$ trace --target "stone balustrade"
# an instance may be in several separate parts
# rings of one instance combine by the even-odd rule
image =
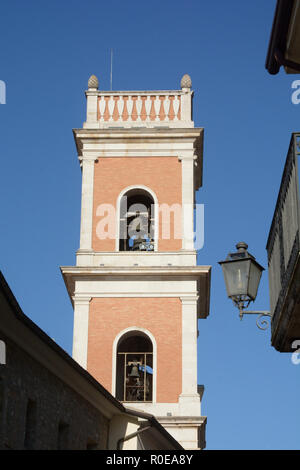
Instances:
[[[195,127],[192,118],[192,105],[193,91],[190,90],[191,82],[189,76],[184,76],[181,83],[181,90],[131,91],[104,91],[98,90],[98,81],[96,77],[92,76],[89,81],[89,88],[86,92],[87,100],[87,118],[83,128],[95,128],[126,127],[130,128],[135,127]]]

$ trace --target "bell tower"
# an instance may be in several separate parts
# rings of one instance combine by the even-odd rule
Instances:
[[[61,268],[74,309],[73,358],[126,406],[154,414],[164,427],[187,449],[198,449],[204,447],[206,418],[201,416],[200,406],[202,390],[197,381],[197,346],[198,320],[209,315],[210,266],[197,266],[194,228],[196,208],[195,193],[202,183],[203,128],[194,128],[192,117],[192,99],[191,78],[184,74],[180,90],[132,91],[100,91],[97,77],[91,76],[88,82],[86,120],[82,128],[73,130],[82,174],[82,190],[80,246],[76,254],[76,266]],[[203,230],[203,221],[197,221],[196,233]]]

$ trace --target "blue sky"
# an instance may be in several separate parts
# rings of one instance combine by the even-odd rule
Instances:
[[[247,241],[250,252],[267,268],[266,243],[291,133],[299,130],[300,106],[291,103],[291,83],[300,76],[287,75],[282,71],[276,76],[269,75],[264,66],[275,7],[275,0],[243,2],[235,0],[210,2],[201,0],[129,1],[21,1],[12,0],[1,5],[1,24],[0,77],[7,85],[7,104],[0,105],[1,219],[0,267],[25,313],[70,353],[72,341],[73,312],[59,269],[60,265],[74,265],[79,238],[81,176],[71,129],[81,127],[85,117],[85,91],[91,73],[98,75],[101,89],[109,89],[110,67],[110,47],[114,50],[113,89],[178,89],[182,74],[189,73],[193,81],[195,126],[205,127],[203,188],[197,193],[197,202],[205,204],[205,244],[199,255],[199,264],[212,264],[211,304],[210,317],[199,322],[199,383],[206,385],[201,412],[207,416],[207,449],[299,449],[299,405],[300,367],[292,364],[290,354],[281,354],[270,346],[270,331],[263,332],[257,329],[254,316],[239,321],[238,312],[227,298],[219,261],[224,259],[240,240]],[[268,276],[265,270],[254,309],[269,309]]]

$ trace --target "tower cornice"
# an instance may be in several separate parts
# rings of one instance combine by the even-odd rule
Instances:
[[[120,292],[120,296],[124,297],[129,296],[141,297],[154,296],[174,296],[188,299],[195,298],[199,295],[198,304],[198,318],[206,318],[209,314],[210,283],[211,273],[211,266],[166,266],[160,267],[150,266],[132,266],[126,267],[98,266],[94,267],[88,266],[61,266],[61,271],[72,303],[75,290],[75,282],[97,281],[97,284],[101,283],[117,281],[130,281],[131,285],[130,292],[125,293],[125,291]],[[142,292],[138,286],[142,282],[146,282],[150,286],[151,281],[157,282],[157,280],[170,282],[170,287],[168,292],[158,292],[149,287],[149,292]],[[183,290],[180,294],[178,289],[184,280],[189,281],[195,281],[194,292]],[[107,292],[99,291],[97,295],[95,292],[85,292],[85,296],[93,297],[98,296],[112,296]],[[157,285],[153,285],[153,288],[157,290]],[[115,293],[113,296],[119,294]]]
[[[180,160],[192,158],[195,162],[195,190],[202,186],[203,146],[204,129],[200,127],[198,128],[140,128],[102,129],[73,129],[74,137],[78,154],[79,160],[90,159],[95,160],[99,158],[142,157],[168,157],[172,156],[176,157]]]

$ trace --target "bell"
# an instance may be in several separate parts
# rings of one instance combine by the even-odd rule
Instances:
[[[129,377],[139,377],[138,367],[137,365],[133,365],[131,371],[129,375]]]
[[[133,249],[134,251],[138,251],[140,248],[140,244],[145,240],[139,236],[138,238],[134,239],[133,245]]]

